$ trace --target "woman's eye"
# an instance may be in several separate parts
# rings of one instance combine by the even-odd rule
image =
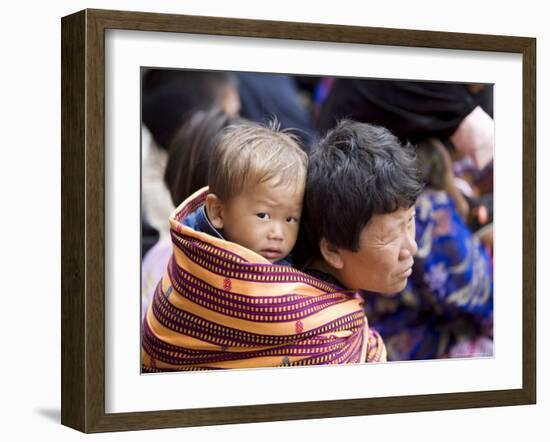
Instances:
[[[298,222],[298,219],[295,217],[288,217],[286,220],[286,222],[290,224],[294,224]]]
[[[264,220],[269,220],[269,214],[264,212],[260,212],[262,213],[257,213],[256,216],[261,219]]]

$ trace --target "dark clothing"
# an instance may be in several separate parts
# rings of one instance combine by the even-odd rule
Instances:
[[[297,129],[296,134],[302,141],[306,152],[316,138],[316,131],[312,128],[309,115],[299,98],[298,89],[292,76],[284,74],[254,73],[239,73],[239,91],[241,102],[241,117],[264,124],[275,116],[280,123],[282,128]]]
[[[321,134],[334,126],[337,121],[344,118],[384,126],[390,130],[401,139],[415,142],[431,137],[435,137],[445,140],[455,131],[461,122],[481,101],[487,99],[487,93],[472,95],[463,84],[410,81],[350,79],[336,79],[326,100],[323,105],[319,119],[318,128]]]
[[[199,232],[203,232],[220,239],[224,239],[220,232],[212,225],[207,215],[205,210],[205,206],[203,205],[184,219],[184,224],[190,227]]]
[[[142,212],[142,225],[141,223],[142,231],[142,241],[141,245],[142,259],[148,251],[156,244],[159,239],[159,234],[156,229],[151,226],[146,219]]]

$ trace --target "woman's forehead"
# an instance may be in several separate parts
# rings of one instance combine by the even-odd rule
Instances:
[[[366,226],[367,230],[374,234],[378,233],[383,234],[396,228],[407,222],[414,213],[416,208],[413,206],[407,209],[400,208],[391,213],[385,214],[379,214],[373,215]]]

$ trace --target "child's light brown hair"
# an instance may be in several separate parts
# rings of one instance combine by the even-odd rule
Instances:
[[[286,130],[280,130],[278,122],[275,121],[266,126],[250,122],[227,127],[212,154],[209,167],[209,192],[214,194],[222,201],[227,201],[246,190],[247,188],[272,179],[277,179],[275,185],[296,186],[303,186],[306,178],[308,156],[302,149],[296,136]]]

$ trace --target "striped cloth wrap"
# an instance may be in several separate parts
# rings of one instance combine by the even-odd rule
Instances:
[[[208,189],[201,189],[178,206],[169,218],[173,251],[163,277],[159,282],[142,324],[142,373],[219,369],[356,363],[385,360],[385,347],[379,335],[369,328],[362,306],[363,300],[358,294],[319,280],[291,267],[273,264],[258,254],[237,244],[196,231],[181,222],[204,203]]]

